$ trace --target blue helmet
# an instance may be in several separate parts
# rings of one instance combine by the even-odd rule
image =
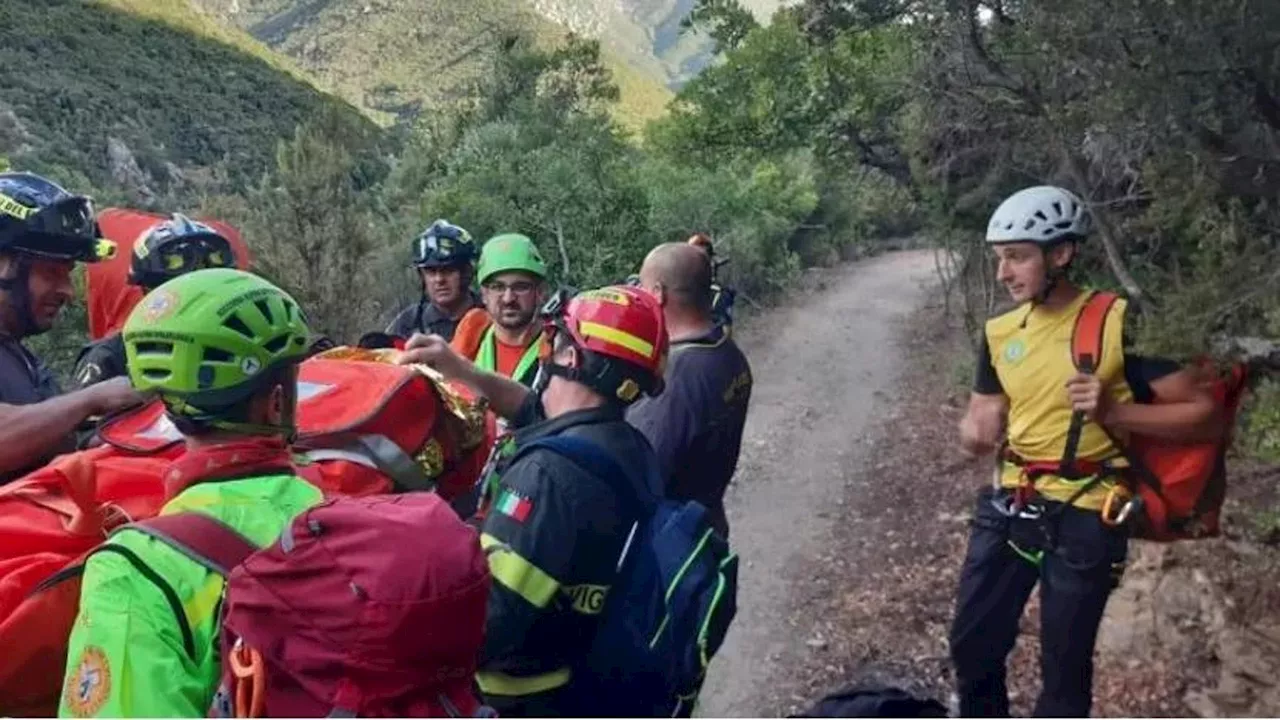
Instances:
[[[115,244],[101,238],[91,201],[86,197],[72,194],[57,184],[41,176],[24,172],[0,172],[0,250],[56,260],[95,262],[115,256]]]
[[[473,263],[477,256],[475,245],[468,231],[443,219],[437,219],[412,242],[413,265],[419,268],[431,268],[464,266]]]
[[[229,241],[209,225],[195,221],[182,214],[175,213],[167,220],[159,223],[145,231],[134,244],[129,283],[150,289],[157,287],[167,281],[191,271],[207,268],[232,268],[236,266],[235,253]]]

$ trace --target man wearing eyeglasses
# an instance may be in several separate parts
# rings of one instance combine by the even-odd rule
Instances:
[[[481,369],[510,378],[526,386],[532,386],[544,345],[537,313],[544,300],[547,269],[544,261],[532,240],[523,234],[500,234],[487,241],[481,251],[478,273],[484,310],[473,310],[463,317],[451,344],[458,353],[470,359]]]
[[[159,222],[142,233],[134,244],[128,283],[141,288],[145,294],[171,279],[199,269],[236,267],[238,260],[230,242],[209,225],[194,221],[181,214],[174,214],[170,219]],[[127,375],[125,347],[120,332],[115,332],[85,346],[78,357],[73,377],[78,387],[85,387],[113,378]]]
[[[64,395],[53,375],[23,344],[24,339],[49,331],[61,309],[73,296],[72,272],[76,262],[96,262],[114,255],[115,245],[100,238],[91,203],[86,197],[73,195],[47,179],[30,173],[0,172],[0,485],[37,468],[57,453],[73,449],[73,432],[86,418],[128,407],[144,400],[125,377]]]

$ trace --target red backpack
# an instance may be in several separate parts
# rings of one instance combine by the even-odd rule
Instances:
[[[1128,517],[1133,537],[1160,542],[1216,537],[1220,532],[1220,515],[1227,484],[1225,454],[1230,445],[1235,421],[1247,380],[1247,369],[1243,363],[1232,363],[1225,375],[1217,373],[1207,358],[1196,361],[1196,370],[1209,388],[1224,417],[1221,434],[1215,440],[1204,442],[1178,442],[1155,437],[1133,434],[1128,442],[1122,442],[1103,427],[1113,443],[1128,461],[1131,468],[1125,473],[1126,484],[1135,495],[1128,512],[1112,507],[1114,494],[1103,508],[1104,521],[1121,522]],[[1107,317],[1118,296],[1112,293],[1096,292],[1087,301],[1077,318],[1072,340],[1072,359],[1078,370],[1090,374],[1099,366]]]
[[[141,457],[121,455],[110,445],[58,457],[51,464],[0,488],[0,649],[0,716],[54,716],[66,660],[68,635],[78,610],[80,586],[78,568],[87,554],[100,544],[111,530],[134,519],[155,516],[164,502],[163,481],[155,468],[174,456]]]
[[[301,364],[298,381],[298,434],[293,446],[299,455],[298,473],[329,494],[356,496],[394,492],[435,490],[448,500],[471,489],[487,457],[488,446],[496,432],[494,417],[455,385],[438,385],[419,368],[388,364],[378,353],[341,347],[315,357]],[[163,407],[158,401],[144,409],[113,420],[98,432],[105,442],[130,453],[154,456],[181,444],[182,436],[165,415]]]
[[[208,516],[195,513],[168,514],[145,523],[147,532],[228,579],[223,601],[220,644],[223,673],[209,712],[211,717],[471,717],[482,711],[472,684],[482,642],[490,582],[489,569],[476,533],[436,494],[336,498],[299,514],[272,545],[261,550],[231,528]]]
[[[421,368],[389,364],[385,353],[343,347],[322,354],[302,364],[299,379],[298,436],[293,446],[310,462],[299,466],[300,473],[324,489],[346,495],[363,494],[363,487],[384,482],[379,492],[434,490],[449,501],[471,489],[484,464],[496,429],[494,417],[457,386],[434,381]]]
[[[84,558],[121,524],[155,517],[166,500],[163,477],[171,461],[183,454],[182,436],[167,418],[161,403],[156,402],[105,422],[97,433],[103,445],[60,457],[47,466],[0,488],[0,675],[0,716],[56,715],[71,626],[77,613]],[[494,432],[494,418],[449,389],[441,392],[421,370],[375,362],[311,359],[300,366],[299,451],[303,454],[297,472],[330,496],[363,496],[435,487],[445,500],[471,488],[487,456],[487,442]]]

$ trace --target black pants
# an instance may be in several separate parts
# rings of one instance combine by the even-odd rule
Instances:
[[[1097,513],[1051,503],[1047,511],[1062,510],[1047,522],[1057,541],[1046,540],[1040,520],[1006,517],[990,504],[995,491],[987,489],[979,494],[967,551],[959,582],[956,611],[950,638],[951,654],[957,676],[960,716],[965,717],[1008,717],[1009,706],[1006,682],[1006,661],[1015,644],[1020,616],[1037,581],[1040,587],[1042,689],[1033,712],[1036,717],[1083,717],[1089,714],[1092,698],[1093,650],[1104,607],[1122,572],[1127,553],[1127,534],[1103,524]],[[1039,567],[1018,554],[1009,544],[1010,539],[1024,550],[1044,549]]]

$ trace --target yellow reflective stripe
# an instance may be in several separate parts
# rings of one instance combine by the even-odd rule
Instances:
[[[545,692],[568,684],[571,678],[571,670],[567,667],[552,672],[526,677],[514,676],[499,672],[477,671],[476,676],[477,683],[484,694],[506,696],[525,696]]]
[[[580,333],[585,336],[593,336],[620,345],[646,357],[652,357],[654,353],[654,348],[652,344],[629,333],[597,323],[584,321],[579,324],[578,328]]]
[[[0,213],[8,215],[24,220],[32,215],[36,210],[16,201],[7,195],[0,194]]]
[[[481,535],[481,544],[487,555],[492,578],[519,595],[536,608],[541,609],[549,605],[560,586],[559,582],[495,537],[486,533]]]

